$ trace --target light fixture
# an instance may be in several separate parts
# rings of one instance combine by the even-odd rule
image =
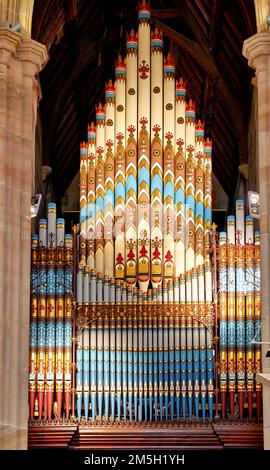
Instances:
[[[249,213],[251,217],[259,219],[260,215],[260,197],[259,193],[252,191],[248,191],[248,197]]]
[[[16,23],[14,24],[10,24],[10,29],[16,32],[20,33],[21,31],[21,25],[20,23]]]
[[[31,218],[36,217],[38,213],[42,197],[42,194],[39,193],[32,196],[31,201],[31,211],[30,209]]]

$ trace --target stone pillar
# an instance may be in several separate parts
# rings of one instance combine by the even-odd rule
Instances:
[[[256,70],[258,94],[258,161],[259,181],[260,203],[260,220],[261,242],[261,267],[262,319],[262,341],[270,343],[270,33],[263,31],[256,34],[244,42],[243,50],[243,54],[248,60],[249,65]],[[263,384],[263,409],[264,431],[264,448],[270,450],[270,388]],[[267,374],[270,372],[270,358],[266,358],[266,352],[270,348],[270,344],[264,344],[262,347],[262,360],[263,372]]]
[[[36,76],[42,68],[47,58],[46,47],[30,39],[23,39],[22,35],[7,28],[0,27],[0,449],[27,449],[28,401],[28,355],[29,333],[30,259],[30,248],[31,226],[30,211],[32,184],[35,166],[35,129],[38,92]]]

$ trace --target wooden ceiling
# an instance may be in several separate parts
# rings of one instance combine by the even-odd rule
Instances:
[[[79,143],[87,137],[87,123],[94,119],[95,104],[104,98],[105,81],[114,76],[114,59],[120,51],[124,55],[126,30],[137,26],[137,0],[64,0],[35,0],[33,22],[32,37],[47,46],[49,53],[49,61],[40,76],[43,97],[40,104],[43,135],[43,163],[52,166],[53,183],[56,201],[60,200],[79,169]],[[165,35],[165,51],[172,47],[176,58],[177,71],[187,82],[187,93],[196,102],[196,115],[204,121],[206,133],[213,139],[213,165],[214,173],[231,200],[234,196],[239,164],[248,161],[247,148],[247,133],[250,110],[252,72],[242,54],[243,40],[256,33],[254,0],[151,0],[152,20],[163,27]]]

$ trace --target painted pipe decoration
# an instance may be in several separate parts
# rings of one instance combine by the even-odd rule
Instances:
[[[159,27],[151,28],[150,1],[140,0],[138,10],[138,32],[132,29],[126,39],[126,57],[118,56],[115,66],[115,83],[109,80],[105,87],[105,105],[99,103],[96,108],[96,120],[88,126],[88,141],[80,145],[80,222],[73,235],[65,234],[65,220],[57,217],[55,203],[49,203],[47,219],[39,219],[39,234],[32,237],[31,307],[30,318],[29,397],[30,419],[48,420],[77,418],[81,422],[132,422],[181,420],[212,421],[215,415],[224,418],[255,418],[261,418],[262,386],[255,381],[255,374],[261,370],[260,332],[261,328],[260,299],[260,234],[254,231],[253,220],[245,215],[244,200],[237,200],[235,216],[228,216],[226,231],[220,233],[217,246],[212,237],[212,141],[204,136],[204,124],[196,118],[194,102],[187,95],[189,91],[182,78],[177,78],[173,54],[163,55],[163,33]]]
[[[149,289],[145,292],[122,281],[102,275],[79,263],[77,270],[77,313],[86,324],[78,329],[77,334],[78,339],[76,355],[77,375],[76,379],[77,401],[77,416],[79,420],[100,420],[137,422],[159,420],[192,419],[194,412],[196,420],[213,419],[213,389],[214,379],[213,346],[207,323],[207,308],[211,307],[211,294],[206,294],[206,290],[211,288],[211,263],[181,275],[180,284],[178,277],[166,282],[158,289]]]
[[[146,291],[148,287],[150,275],[150,142],[151,98],[150,86],[151,84],[151,70],[150,66],[151,54],[151,35],[150,20],[151,16],[149,3],[144,0],[139,4],[138,15],[138,116],[138,235],[138,278],[140,290]]]
[[[195,105],[190,99],[186,105],[186,85],[182,79],[175,79],[174,57],[170,54],[163,58],[163,31],[157,27],[151,32],[150,23],[151,16],[149,1],[141,0],[138,9],[138,34],[133,30],[127,34],[126,58],[118,57],[115,68],[115,85],[110,80],[105,89],[106,110],[100,104],[97,110],[96,126],[91,124],[93,165],[96,169],[95,180],[96,213],[93,220],[96,229],[100,227],[104,211],[104,241],[96,233],[94,249],[94,268],[102,275],[103,295],[102,300],[97,300],[99,294],[89,295],[89,303],[82,306],[87,318],[101,302],[105,309],[103,331],[109,329],[109,351],[107,355],[108,340],[102,337],[98,319],[92,316],[90,331],[96,329],[89,341],[92,384],[89,391],[93,419],[105,419],[138,421],[157,419],[191,418],[194,410],[198,420],[201,407],[204,420],[207,416],[207,398],[210,418],[213,394],[213,348],[204,323],[197,320],[200,311],[205,319],[212,300],[212,284],[211,265],[205,242],[205,231],[211,232],[211,142],[204,140],[203,124],[195,121]],[[78,342],[78,380],[83,380],[83,362],[80,351],[83,345]],[[102,125],[105,120],[105,154],[101,159],[103,140]],[[164,317],[165,306],[178,313]],[[102,375],[108,382],[102,393],[100,382]],[[77,382],[78,398],[84,386]],[[83,405],[79,400],[80,412],[77,416],[82,416]],[[79,268],[84,276],[85,269],[80,261]],[[112,213],[114,217],[114,230],[112,235]],[[146,315],[151,304],[153,311]],[[87,181],[87,195],[91,190]],[[107,303],[111,306],[111,312],[106,308]],[[102,174],[98,183],[98,170]],[[93,261],[88,266],[93,269]],[[110,264],[113,257],[114,267]]]
[[[119,55],[116,63],[115,70],[116,107],[115,124],[115,277],[120,280],[125,278],[125,239],[124,235],[125,231],[125,196],[126,192],[125,175],[126,162],[125,151],[125,137],[126,133],[125,122],[125,117],[126,81],[126,61]]]
[[[259,253],[259,232],[254,232],[253,219],[249,216],[244,215],[244,200],[236,200],[236,216],[227,216],[227,232],[219,233],[218,256],[218,294],[220,318],[219,323],[219,377],[222,418],[234,417],[238,407],[240,420],[247,417],[251,420],[254,416],[254,408],[256,408],[256,417],[260,419],[261,409],[261,385],[255,382],[255,372],[261,370],[261,350],[259,345],[261,324],[260,315],[260,276]],[[229,399],[229,412],[227,415],[227,399]],[[254,393],[256,393],[256,400],[254,404]]]
[[[255,333],[256,343],[262,342],[261,331],[262,326],[261,315],[261,295],[260,291],[261,287],[260,261],[260,232],[256,231],[255,234],[255,247],[254,278],[255,300]],[[256,401],[257,415],[257,419],[261,419],[261,412],[262,390],[262,385],[256,381],[255,390],[256,388]],[[260,344],[255,344],[255,362],[254,373],[262,372],[262,365],[261,348]]]
[[[96,204],[95,206],[96,198],[96,178],[95,174],[96,158],[96,128],[93,122],[88,126],[88,145],[87,168],[87,221],[86,232],[87,236],[86,245],[86,254],[87,264],[91,270],[95,267],[95,224]],[[106,211],[109,202],[105,201],[105,218],[108,211]],[[108,182],[105,191],[108,188]],[[106,192],[105,192],[105,199],[107,194]],[[106,178],[105,180],[105,186],[106,184]],[[80,180],[80,185],[82,184]],[[109,148],[108,151],[109,154]]]
[[[73,284],[72,280],[73,272],[73,240],[71,234],[66,234],[64,239],[65,241],[65,265],[64,280],[65,284],[64,303],[64,373],[64,390],[65,412],[66,417],[68,420],[70,416],[71,400],[72,374],[72,314],[73,292]],[[60,413],[58,413],[59,417]]]
[[[125,220],[126,224],[124,237],[126,241],[125,253],[126,279],[128,285],[135,286],[137,274],[137,184],[137,125],[138,115],[137,104],[138,86],[137,67],[138,45],[138,38],[133,29],[130,34],[127,34],[126,51],[127,51],[126,64],[126,114],[125,118],[126,126],[126,131],[125,135],[126,139],[125,145],[126,151],[126,170],[125,174],[126,196],[126,216]]]
[[[86,247],[87,241],[86,243],[87,237],[87,187],[88,165],[88,151],[87,144],[83,141],[80,145],[80,245],[79,243],[80,249],[80,258],[82,263],[86,265],[86,258],[87,254]]]
[[[196,120],[194,102],[186,98],[186,85],[182,78],[177,79],[173,54],[163,55],[163,31],[157,26],[151,31],[150,23],[151,19],[150,5],[147,0],[141,0],[138,9],[138,33],[133,29],[126,36],[126,57],[118,56],[115,65],[115,84],[110,80],[105,87],[105,107],[100,103],[96,108],[96,122],[88,126],[88,143],[81,145],[80,219],[81,229],[80,261],[101,273],[125,282],[133,287],[138,286],[145,293],[149,287],[158,288],[165,280],[170,281],[189,270],[202,265],[210,247],[211,216],[211,183],[212,167],[211,158],[212,144],[208,137],[205,141],[203,123]],[[85,231],[87,236],[85,256],[83,251]]]
[[[164,227],[164,239],[163,243],[164,247],[163,256],[163,264],[164,268],[163,279],[166,280],[172,279],[174,275],[174,227],[175,223],[174,204],[175,180],[174,171],[175,149],[174,151],[175,129],[175,69],[174,60],[170,53],[164,60],[164,133],[163,137],[164,147]]]
[[[186,201],[185,197],[186,189],[186,177],[185,158],[186,148],[185,144],[186,138],[185,124],[186,106],[186,85],[181,77],[176,83],[175,110],[175,165],[174,169],[175,173],[175,276],[177,277],[185,272],[186,229]]]
[[[31,420],[34,419],[35,402],[36,396],[37,372],[37,359],[38,337],[38,304],[39,282],[39,271],[38,255],[39,253],[38,246],[39,238],[36,234],[32,235],[31,256],[31,264],[32,268],[31,273],[31,294],[30,321],[29,344],[29,400],[30,410],[29,414]]]
[[[106,148],[104,177],[105,179],[104,208],[104,237],[105,241],[104,252],[104,273],[112,278],[114,271],[114,148],[115,144],[114,139],[115,113],[115,88],[111,80],[106,84],[105,93],[106,110],[105,115],[105,140]]]
[[[245,364],[246,368],[245,370],[246,374],[246,384],[248,396],[248,416],[250,420],[252,418],[253,410],[254,378],[254,348],[253,341],[255,334],[255,323],[254,294],[255,290],[254,269],[254,235],[253,218],[249,216],[246,216],[245,221],[246,225],[245,244],[245,271],[246,311],[245,332],[246,348],[245,352],[246,358]]]
[[[105,176],[104,166],[105,160],[105,106],[100,103],[96,107],[96,159],[96,171],[95,175],[96,179],[96,207],[95,230],[96,243],[95,250],[95,268],[99,271],[104,272],[104,208]]]
[[[55,203],[48,203],[48,219],[39,219],[39,235],[32,235],[31,303],[30,328],[29,390],[30,420],[36,416],[40,419],[50,420],[54,417],[60,419],[65,415],[69,420],[71,397],[72,342],[72,276],[73,262],[72,239],[71,235],[65,233],[65,220],[61,218],[56,219],[56,207]]]
[[[222,418],[225,418],[226,414],[226,396],[228,384],[227,357],[227,348],[228,328],[227,305],[227,295],[228,289],[227,285],[228,283],[227,278],[228,274],[227,269],[227,232],[220,232],[219,237],[219,278],[218,282],[219,290],[219,300],[220,314],[219,333],[220,339],[219,343],[220,349],[220,357],[219,361],[220,367],[220,384],[221,406]]]
[[[186,253],[186,270],[189,271],[195,266],[195,106],[191,99],[186,106],[186,113],[185,117],[186,123],[186,218],[187,230]]]
[[[162,241],[163,237],[163,151],[162,145],[163,139],[163,113],[159,111],[162,109],[163,101],[163,33],[159,28],[155,28],[151,36],[151,221],[151,278],[153,289],[162,284],[163,274],[163,245]]]

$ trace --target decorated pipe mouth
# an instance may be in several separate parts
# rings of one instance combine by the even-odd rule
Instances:
[[[40,219],[39,222],[39,226],[46,226],[47,228],[48,221],[47,223],[47,219]]]
[[[105,99],[110,99],[114,100],[116,96],[116,95],[115,91],[107,90],[105,93]]]
[[[150,11],[145,9],[142,9],[138,11],[138,17],[139,21],[146,19],[146,20],[150,21],[151,17],[151,15]]]
[[[127,41],[126,44],[127,49],[138,49],[138,44],[137,40],[133,39],[131,39]]]
[[[195,119],[195,111],[194,109],[190,109],[186,108],[186,115],[185,113],[186,118],[190,118]]]
[[[88,140],[95,140],[96,138],[96,133],[90,132],[92,133],[88,132]]]
[[[186,94],[186,89],[184,88],[177,88],[176,91],[176,97],[180,96],[184,96],[185,98]]]
[[[164,68],[164,74],[175,74],[175,67],[172,65],[165,65]]]
[[[152,38],[151,42],[151,46],[152,48],[157,47],[162,49],[163,47],[163,40],[161,39],[156,38]]]
[[[125,76],[126,74],[126,68],[123,66],[117,66],[115,69],[115,75],[116,77],[121,76]]]
[[[204,135],[204,131],[200,129],[199,129],[195,131],[195,136],[198,137],[202,137],[203,139]]]
[[[54,203],[48,203],[48,212],[56,212],[56,204]]]
[[[87,156],[88,153],[87,146],[86,144],[82,145],[81,144],[80,151],[80,155],[83,156]]]
[[[105,113],[103,112],[100,112],[96,113],[96,120],[98,121],[100,120],[105,121]],[[86,152],[87,154],[87,151]]]
[[[235,206],[236,204],[236,210],[242,208],[244,209],[245,203],[246,202],[242,199],[238,199],[240,200],[236,200]]]

